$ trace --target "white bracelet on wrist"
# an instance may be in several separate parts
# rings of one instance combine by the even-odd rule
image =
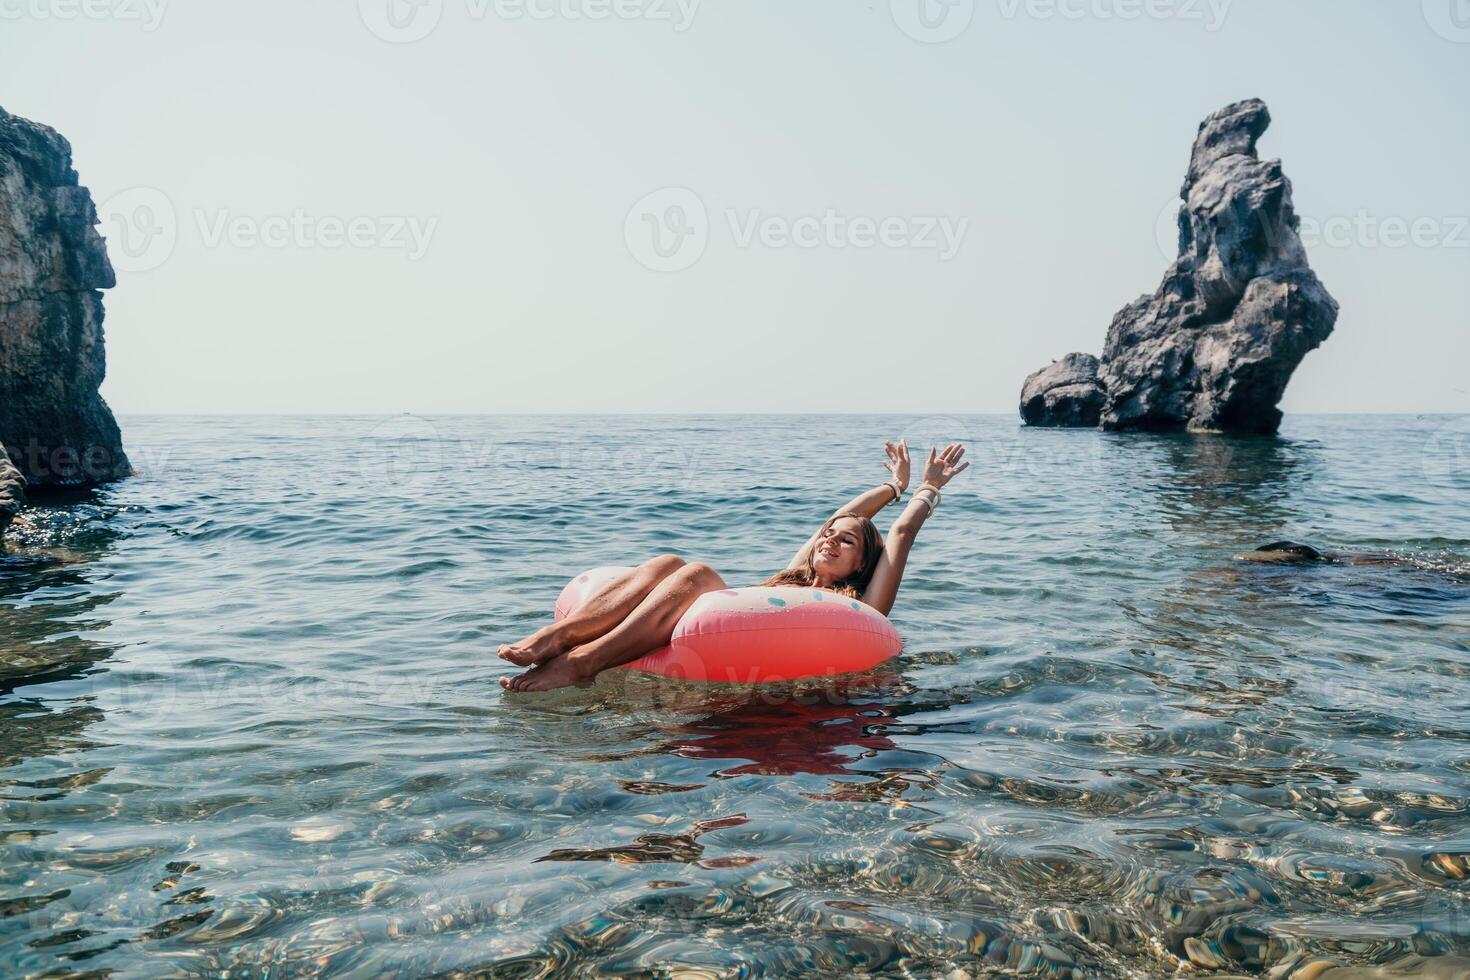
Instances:
[[[931,486],[925,485],[915,491],[912,499],[923,503],[928,508],[927,514],[931,516],[941,501],[941,497],[939,491]]]

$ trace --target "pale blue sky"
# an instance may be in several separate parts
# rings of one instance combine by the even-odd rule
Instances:
[[[0,106],[56,127],[73,142],[77,169],[105,211],[121,281],[107,296],[109,375],[104,392],[119,412],[887,411],[932,413],[1013,412],[1025,374],[1070,350],[1098,351],[1113,312],[1160,281],[1159,216],[1176,196],[1198,121],[1228,101],[1261,96],[1276,119],[1261,149],[1284,160],[1300,213],[1324,227],[1310,247],[1313,266],[1343,306],[1336,334],[1304,363],[1286,397],[1287,411],[1470,411],[1470,191],[1465,97],[1470,88],[1470,0],[1005,0],[954,0],[947,19],[916,20],[910,0],[634,0],[398,0],[0,0]],[[684,248],[653,252],[650,221],[662,218],[669,236],[690,203]],[[118,260],[122,219],[165,230]]]

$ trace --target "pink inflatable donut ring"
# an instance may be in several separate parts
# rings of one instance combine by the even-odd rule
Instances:
[[[869,605],[833,592],[803,587],[751,587],[710,592],[697,599],[676,624],[669,645],[624,665],[626,669],[694,681],[729,683],[760,683],[829,676],[868,670],[896,656],[902,648],[902,640],[887,618]],[[606,565],[576,576],[562,591],[555,605],[555,619],[562,620],[609,580],[632,569]]]

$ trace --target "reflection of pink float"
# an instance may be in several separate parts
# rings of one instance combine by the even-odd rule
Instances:
[[[806,774],[833,775],[862,772],[853,764],[899,747],[881,732],[898,720],[884,705],[868,702],[806,703],[799,697],[788,699],[766,695],[732,705],[704,717],[665,731],[676,737],[659,745],[660,751],[690,759],[729,762],[714,772],[725,777],[754,774],[777,775]],[[866,784],[853,783],[846,786],[856,789]]]
[[[710,592],[696,600],[675,626],[669,645],[625,665],[627,669],[696,681],[754,683],[836,675],[867,670],[897,655],[903,643],[889,620],[870,606],[836,593],[812,588],[786,587],[751,587]],[[632,569],[612,566],[596,568],[576,577],[564,588],[556,604],[555,619],[561,620],[609,580]]]

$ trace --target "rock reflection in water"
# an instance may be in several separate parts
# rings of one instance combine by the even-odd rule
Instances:
[[[96,587],[96,563],[111,547],[117,533],[107,525],[110,510],[81,504],[35,508],[25,514],[19,527],[12,527],[0,552],[0,694],[20,687],[77,677],[112,654],[111,646],[89,637],[109,625],[100,613],[118,594]]]

